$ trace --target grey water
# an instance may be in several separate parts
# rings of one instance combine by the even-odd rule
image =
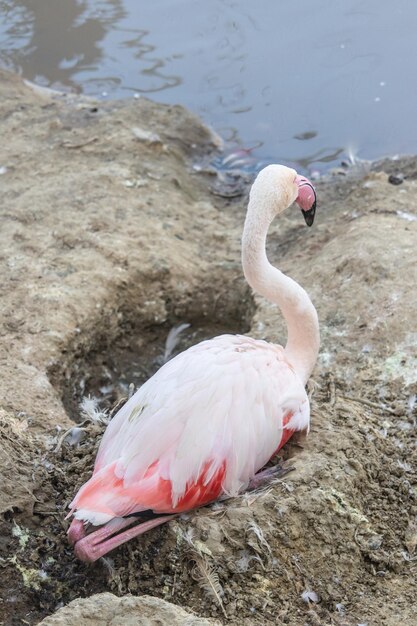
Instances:
[[[417,72],[417,3],[407,0],[296,0],[289,2],[274,0],[1,0],[0,5],[0,65],[19,72],[26,78],[43,86],[96,96],[103,99],[146,96],[161,102],[183,104],[198,114],[230,143],[253,151],[255,155],[295,165],[304,170],[320,172],[340,162],[344,155],[352,153],[361,158],[372,159],[382,156],[416,152]]]

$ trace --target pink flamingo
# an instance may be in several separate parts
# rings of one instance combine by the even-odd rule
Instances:
[[[266,236],[271,221],[294,202],[298,202],[308,226],[312,226],[316,204],[315,192],[310,182],[291,169],[281,165],[269,165],[259,173],[251,189],[242,242],[242,261],[245,277],[253,289],[279,306],[287,323],[288,339],[286,348],[240,335],[223,335],[197,344],[169,361],[135,393],[110,422],[101,442],[91,479],[81,487],[70,506],[74,518],[68,531],[69,541],[75,545],[75,553],[81,560],[92,562],[126,541],[171,519],[173,515],[204,505],[226,495],[235,495],[271,475],[271,470],[257,473],[297,430],[309,429],[310,411],[305,386],[317,357],[319,346],[319,329],[316,311],[304,289],[269,263],[265,251]],[[88,523],[102,527],[86,535],[84,528]],[[139,519],[140,524],[122,531]]]

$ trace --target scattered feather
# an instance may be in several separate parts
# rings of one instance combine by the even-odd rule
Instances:
[[[185,541],[190,547],[194,547],[194,529],[192,528],[188,528],[187,530],[183,531],[181,531],[181,539]]]
[[[404,462],[398,459],[397,462],[398,466],[405,472],[412,472],[413,469],[411,465],[405,461]]]
[[[117,585],[118,592],[122,595],[123,594],[123,590],[121,578],[119,573],[115,567],[113,559],[106,557],[101,557],[101,561],[107,569],[109,574],[109,580],[113,585]]]
[[[222,599],[224,592],[219,580],[219,577],[213,565],[210,564],[206,558],[197,558],[195,561],[195,566],[192,571],[192,577],[207,594],[213,598],[220,607],[225,617],[227,617]]]
[[[269,553],[269,554],[273,554],[270,546],[264,535],[264,534],[261,528],[253,521],[248,525],[247,532],[252,532],[256,537],[260,547],[265,547]]]
[[[406,220],[407,221],[417,221],[417,216],[409,213],[408,212],[404,212],[400,210],[397,210],[396,213],[399,217]]]
[[[103,395],[108,395],[112,394],[114,389],[114,385],[112,384],[107,384],[109,385],[104,385],[99,388],[100,393]]]
[[[60,450],[64,441],[68,438],[69,445],[78,445],[82,439],[86,430],[85,428],[79,427],[73,427],[66,430],[60,437],[54,450],[54,453],[57,454]]]
[[[301,595],[301,599],[302,598],[304,602],[309,603],[309,602],[318,603],[319,601],[319,597],[317,593],[313,591],[309,590],[305,590]]]
[[[251,558],[248,552],[244,551],[242,555],[235,563],[236,567],[238,571],[243,573],[248,571]]]
[[[179,337],[181,333],[185,330],[190,327],[190,323],[181,323],[170,330],[166,339],[165,345],[165,349],[164,354],[162,358],[162,362],[165,363],[170,359],[173,353],[179,342]]]
[[[82,400],[80,404],[80,408],[82,416],[92,422],[96,422],[104,424],[108,423],[109,419],[107,411],[101,410],[99,406],[99,402],[97,398],[93,396],[85,396]]]
[[[185,531],[180,531],[180,539],[186,542],[189,548],[194,566],[191,573],[193,578],[206,593],[213,598],[220,607],[225,617],[227,617],[222,600],[224,593],[223,589],[220,583],[218,574],[213,564],[210,563],[211,551],[206,547],[204,543],[195,538],[194,529],[190,528]]]
[[[84,437],[87,430],[84,426],[89,423],[94,424],[102,424],[107,425],[110,419],[109,414],[99,408],[98,398],[88,396],[83,398],[80,404],[80,411],[84,421],[78,426],[67,429],[59,438],[56,446],[53,452],[58,453],[65,439],[69,445],[74,446],[78,445]]]
[[[346,160],[341,164],[348,168],[355,174],[360,175],[366,173],[370,170],[371,161],[365,160],[358,157],[357,152],[357,147],[351,144],[346,147]]]
[[[76,427],[73,427],[68,433],[66,437],[66,439],[67,443],[71,446],[77,446],[82,440],[85,436],[85,429]]]
[[[417,521],[409,521],[409,523],[405,533],[404,542],[407,548],[409,555],[413,555],[417,546]]]
[[[192,551],[196,553],[199,557],[203,557],[203,554],[207,556],[212,557],[213,555],[209,548],[207,547],[205,543],[194,537],[194,529],[190,528],[181,534],[181,539],[186,542]]]
[[[411,415],[414,410],[416,406],[416,400],[417,396],[414,394],[409,396],[407,404],[407,411],[408,415]]]

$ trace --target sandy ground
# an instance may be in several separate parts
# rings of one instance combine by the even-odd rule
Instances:
[[[83,395],[95,395],[105,409],[127,394],[129,384],[139,385],[160,366],[168,331],[176,324],[189,323],[176,350],[223,331],[244,332],[273,341],[285,341],[284,328],[275,307],[252,295],[241,274],[239,255],[246,196],[226,199],[219,194],[219,181],[202,166],[218,144],[217,138],[186,110],[145,101],[101,103],[35,91],[18,79],[0,72],[1,271],[0,450],[0,624],[35,624],[72,600],[110,591],[117,596],[149,594],[219,623],[253,626],[278,623],[293,626],[391,626],[416,624],[417,506],[416,444],[417,328],[415,317],[417,298],[417,162],[412,158],[337,174],[318,184],[319,208],[314,227],[307,230],[297,209],[287,212],[272,228],[268,242],[270,259],[300,282],[309,292],[321,318],[322,346],[319,362],[308,387],[312,398],[312,429],[307,439],[288,443],[282,454],[296,469],[267,489],[186,515],[113,552],[107,559],[89,566],[76,561],[66,540],[65,510],[79,485],[88,477],[103,427],[86,423],[62,442],[62,433],[84,419],[78,407]],[[407,174],[401,185],[390,184],[387,173]]]

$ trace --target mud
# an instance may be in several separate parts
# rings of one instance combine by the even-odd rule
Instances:
[[[312,402],[312,427],[308,438],[287,443],[282,455],[296,469],[266,489],[196,511],[129,543],[92,566],[76,562],[66,540],[65,510],[77,488],[88,477],[104,425],[85,422],[79,443],[61,435],[84,419],[78,404],[84,395],[97,396],[101,408],[109,409],[156,370],[163,359],[170,328],[188,322],[173,352],[226,330],[283,342],[286,334],[276,308],[251,294],[240,273],[239,244],[246,198],[219,196],[219,181],[202,165],[219,146],[219,140],[186,110],[145,101],[102,103],[36,91],[5,72],[0,74],[2,224],[1,233],[1,302],[0,523],[0,616],[3,624],[35,624],[70,601],[102,592],[155,596],[218,622],[256,626],[265,624],[367,626],[414,624],[417,529],[416,420],[416,306],[417,162],[413,158],[338,172],[317,187],[320,201],[316,224],[308,231],[295,208],[273,225],[268,241],[269,257],[307,289],[320,314],[322,341],[320,359],[309,385]],[[388,174],[404,172],[402,185],[389,184]]]

